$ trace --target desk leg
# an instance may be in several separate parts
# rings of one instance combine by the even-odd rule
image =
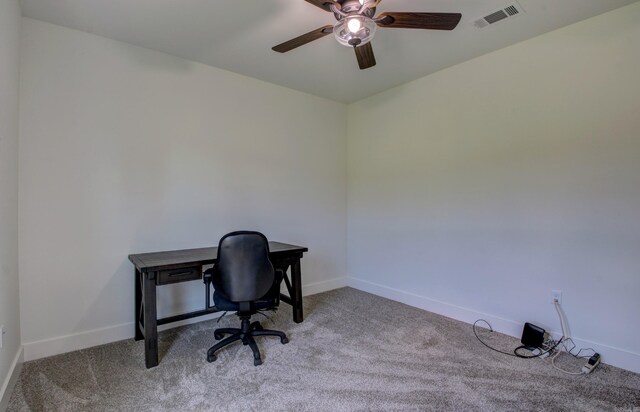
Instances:
[[[294,322],[299,323],[303,322],[303,308],[302,295],[301,274],[301,270],[300,259],[297,259],[291,266],[292,295],[293,311],[293,318]]]
[[[146,272],[143,276],[144,282],[143,286],[144,290],[144,328],[145,350],[145,360],[147,369],[158,365],[158,349],[157,326],[156,286],[156,272]]]
[[[140,328],[141,321],[142,301],[142,279],[140,271],[137,269],[135,269],[134,286],[134,292],[135,296],[134,303],[134,337],[135,341],[143,340],[144,336]]]

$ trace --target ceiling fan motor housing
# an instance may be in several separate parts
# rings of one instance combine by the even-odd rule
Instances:
[[[361,0],[343,0],[340,4],[340,12],[334,14],[338,20],[334,27],[333,32],[338,42],[346,46],[355,47],[363,45],[372,40],[376,30],[376,24],[371,18],[375,15],[375,8],[365,8],[360,15],[359,11],[365,7],[368,1],[376,1],[374,0],[364,0],[361,4]]]
[[[335,1],[341,5],[341,11],[348,14],[352,13],[356,13],[360,10],[362,6],[359,0],[339,0]],[[364,11],[362,15],[372,19],[375,14],[376,8],[369,8]],[[344,16],[338,13],[334,13],[335,19],[340,20],[344,18]],[[365,0],[364,2],[365,6],[368,3],[372,3],[376,0]]]

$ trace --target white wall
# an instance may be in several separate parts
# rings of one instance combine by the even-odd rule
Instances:
[[[0,350],[0,410],[3,410],[7,399],[3,396],[9,384],[9,379],[19,357],[20,341],[20,329],[18,266],[18,101],[20,10],[17,0],[0,0],[0,325],[5,325],[6,333],[2,338],[4,344]]]
[[[355,286],[468,321],[487,315],[500,329],[518,336],[525,320],[559,331],[559,324],[550,301],[550,289],[560,289],[571,332],[584,344],[593,344],[602,351],[604,361],[640,372],[640,131],[640,3],[634,4],[467,62],[385,92],[349,106],[348,187],[348,271]]]
[[[238,229],[258,229],[272,239],[307,246],[310,250],[302,262],[303,282],[308,293],[333,286],[332,280],[346,276],[346,106],[334,102],[153,51],[29,19],[23,19],[21,68],[20,205],[20,241],[22,332],[26,360],[133,335],[133,268],[126,256],[131,253],[216,245],[223,233]],[[202,283],[160,288],[160,315],[203,305]]]
[[[27,359],[132,336],[133,276],[127,253],[211,245],[226,231],[242,228],[260,229],[273,239],[307,245],[312,250],[303,260],[303,277],[308,292],[337,286],[349,269],[351,285],[468,321],[484,315],[500,330],[518,335],[523,321],[532,321],[557,332],[558,324],[548,298],[550,289],[561,289],[573,336],[603,352],[605,361],[640,372],[637,315],[640,311],[640,186],[638,180],[640,168],[638,52],[640,4],[636,4],[493,53],[399,87],[349,106],[349,155],[346,159],[347,106],[177,58],[29,19],[23,19],[21,83],[20,220],[20,272],[23,340]],[[161,315],[200,304],[200,284],[161,288]],[[349,179],[347,224],[347,162]]]

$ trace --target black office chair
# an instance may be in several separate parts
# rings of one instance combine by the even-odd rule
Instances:
[[[263,363],[254,336],[278,336],[283,344],[289,343],[284,332],[264,329],[258,321],[250,323],[251,316],[260,310],[276,308],[279,303],[280,285],[283,275],[281,271],[275,271],[269,259],[269,245],[266,237],[259,232],[239,231],[227,234],[219,241],[217,263],[213,268],[205,271],[204,280],[208,286],[212,282],[215,290],[213,296],[215,308],[226,311],[236,311],[241,320],[241,328],[219,328],[214,331],[215,340],[221,340],[226,333],[231,335],[210,348],[207,353],[207,360],[213,363],[217,358],[214,352],[238,340],[252,349],[255,367]]]

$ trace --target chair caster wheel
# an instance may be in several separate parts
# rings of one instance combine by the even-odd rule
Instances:
[[[216,359],[217,361],[217,356],[215,355],[208,355],[207,357],[207,361],[210,363],[215,361]]]
[[[286,338],[281,338],[281,342],[282,344],[286,344],[290,342],[289,341],[288,338],[284,337]]]
[[[222,334],[214,333],[214,337],[216,340],[220,340],[224,337],[223,336]]]
[[[255,330],[260,331],[264,330],[265,329],[261,326],[263,325],[257,325],[255,328]]]
[[[258,359],[254,359],[254,366],[258,366],[262,364],[263,363],[261,359],[259,357]]]

